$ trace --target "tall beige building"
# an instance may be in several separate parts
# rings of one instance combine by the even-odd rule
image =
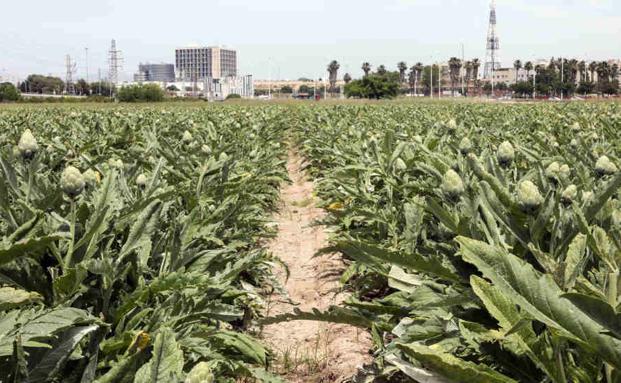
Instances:
[[[190,81],[195,80],[203,80],[209,78],[218,79],[237,76],[237,56],[235,50],[228,49],[217,47],[186,47],[184,48],[177,48],[175,53],[177,77],[182,80]]]

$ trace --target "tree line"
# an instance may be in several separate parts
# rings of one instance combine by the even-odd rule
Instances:
[[[452,56],[445,67],[448,72],[449,84],[445,84],[443,68],[436,64],[428,65],[419,62],[410,67],[403,61],[397,63],[396,70],[390,71],[383,65],[379,65],[374,72],[373,67],[369,62],[364,62],[361,67],[364,74],[362,78],[354,80],[349,72],[344,74],[345,92],[346,97],[367,98],[391,98],[404,93],[429,95],[433,92],[440,92],[438,85],[444,90],[448,86],[453,96],[458,92],[466,97],[471,91],[477,94],[492,92],[492,84],[479,78],[481,62],[478,58],[465,61]],[[619,66],[606,61],[588,62],[575,59],[556,59],[552,58],[548,65],[536,65],[529,61],[523,64],[521,60],[516,60],[513,65],[515,72],[515,82],[509,86],[506,82],[495,82],[495,89],[499,91],[511,91],[520,96],[534,96],[533,91],[540,96],[571,96],[577,94],[589,94],[614,95],[619,94]],[[334,95],[340,64],[334,60],[329,63],[327,69],[329,76],[329,92]],[[518,76],[521,70],[526,71],[526,81]]]

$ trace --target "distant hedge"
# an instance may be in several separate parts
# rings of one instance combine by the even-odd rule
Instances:
[[[154,84],[144,84],[140,85],[136,85],[126,86],[119,89],[118,94],[118,100],[121,102],[159,102],[164,100],[164,92],[158,85]]]
[[[17,101],[20,99],[20,95],[18,90],[17,89],[12,83],[6,82],[4,83],[0,83],[0,102],[7,101]]]

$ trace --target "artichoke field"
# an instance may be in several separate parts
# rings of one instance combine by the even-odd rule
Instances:
[[[511,105],[447,104],[355,105],[303,109],[296,126],[297,140],[317,181],[322,204],[330,213],[324,222],[333,227],[332,246],[325,251],[340,251],[350,263],[341,280],[354,294],[343,306],[324,313],[297,313],[301,317],[355,323],[372,331],[375,348],[375,363],[357,376],[356,382],[416,381],[421,382],[621,382],[621,294],[619,272],[621,264],[621,210],[620,187],[621,109],[618,104]]]
[[[244,377],[270,381],[275,379],[266,372],[267,350],[245,331],[262,308],[263,288],[272,285],[271,271],[275,262],[260,244],[274,233],[268,224],[278,196],[280,182],[286,180],[284,134],[285,118],[280,107],[261,108],[179,109],[122,108],[100,109],[35,109],[21,108],[0,110],[0,373],[1,382],[195,382],[232,381]]]

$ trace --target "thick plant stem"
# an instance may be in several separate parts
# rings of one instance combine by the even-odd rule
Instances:
[[[617,305],[618,296],[619,271],[613,271],[608,274],[608,286],[607,293],[608,303],[615,309]],[[607,363],[605,366],[605,370],[606,378],[607,382],[611,383],[614,381],[612,375],[613,367]]]
[[[71,218],[70,235],[71,237],[68,250],[65,259],[65,268],[70,268],[72,263],[72,259],[74,250],[75,240],[76,218],[76,205],[75,201],[71,198]]]

